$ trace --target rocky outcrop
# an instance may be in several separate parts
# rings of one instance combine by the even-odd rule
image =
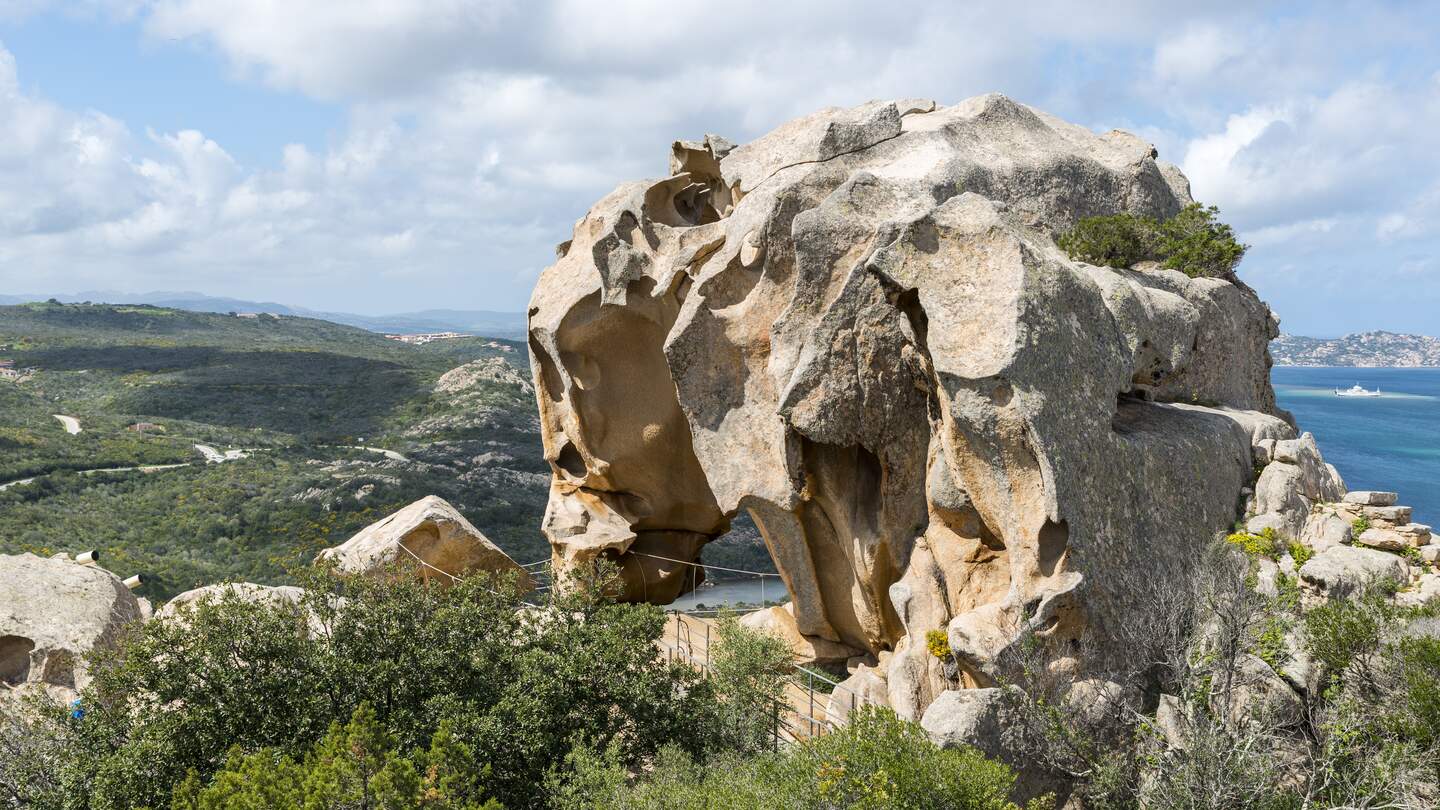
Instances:
[[[587,212],[539,280],[529,310],[529,346],[552,490],[543,526],[561,571],[605,557],[620,564],[627,598],[666,603],[698,583],[691,565],[742,509],[759,526],[792,598],[794,634],[887,657],[888,700],[901,715],[920,720],[930,703],[956,687],[995,685],[997,663],[1026,631],[1062,642],[1089,635],[1095,656],[1123,664],[1127,650],[1107,643],[1108,632],[1146,609],[1144,591],[1190,573],[1202,547],[1241,517],[1258,517],[1290,538],[1302,533],[1313,506],[1343,497],[1343,482],[1275,405],[1266,350],[1277,323],[1252,290],[1232,279],[1195,278],[1151,264],[1120,270],[1076,263],[1053,240],[1082,217],[1123,212],[1166,218],[1190,202],[1187,181],[1145,142],[1122,131],[1096,135],[995,94],[944,107],[912,99],[822,110],[739,147],[717,137],[674,144],[669,178],[623,184]],[[961,671],[953,681],[925,647],[926,632],[944,629]]]
[[[208,585],[180,593],[164,604],[157,613],[158,617],[167,618],[179,615],[183,609],[208,601],[219,601],[230,595],[246,603],[294,607],[302,606],[305,594],[304,589],[293,586],[268,586],[245,582]]]
[[[1299,570],[1301,581],[1328,596],[1351,596],[1363,588],[1385,580],[1407,584],[1410,578],[1408,567],[1401,557],[1378,550],[1344,545],[1330,548],[1318,554],[1303,565]]]
[[[341,545],[320,552],[316,561],[331,563],[339,572],[380,575],[397,569],[411,569],[422,579],[447,584],[476,572],[493,572],[515,578],[521,587],[527,590],[533,585],[528,573],[497,547],[450,504],[437,496],[427,496],[365,528]]]
[[[78,564],[64,557],[43,558],[30,554],[0,557],[0,690],[23,688],[45,688],[66,697],[84,687],[90,678],[86,657],[91,651],[115,644],[126,624],[142,619],[142,605],[117,576],[99,567]]]

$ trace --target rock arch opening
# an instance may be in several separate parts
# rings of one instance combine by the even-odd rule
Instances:
[[[31,666],[31,654],[35,647],[35,643],[31,638],[15,635],[0,636],[0,681],[13,687],[28,682]]]

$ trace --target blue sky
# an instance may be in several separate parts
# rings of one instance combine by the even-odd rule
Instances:
[[[715,131],[741,141],[820,106],[918,94],[946,103],[996,90],[1095,129],[1126,128],[1146,138],[1190,176],[1196,198],[1217,205],[1253,247],[1240,272],[1277,310],[1287,331],[1324,336],[1372,328],[1440,333],[1440,36],[1440,16],[1429,3],[1090,3],[968,3],[736,0],[725,5],[583,0],[307,0],[0,0],[0,292],[183,290],[370,313],[435,308],[521,310],[539,271],[590,203],[623,180],[661,174],[671,140]]]

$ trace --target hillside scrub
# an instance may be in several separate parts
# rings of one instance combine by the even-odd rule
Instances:
[[[578,751],[568,762],[576,774],[569,791],[563,791],[554,806],[559,810],[708,810],[722,808],[781,808],[804,810],[1022,810],[1008,799],[1017,778],[1013,770],[970,749],[941,749],[932,743],[918,725],[901,720],[889,708],[862,707],[845,727],[778,752],[747,758],[725,755],[705,765],[675,747],[662,750],[651,771],[631,781],[614,755]],[[1042,810],[1053,805],[1044,797],[1027,805],[1030,810]]]
[[[1233,278],[1235,269],[1249,247],[1238,242],[1231,227],[1219,221],[1217,207],[1190,203],[1171,219],[1159,220],[1129,213],[1083,218],[1070,230],[1056,237],[1056,244],[1073,259],[1096,265],[1125,269],[1145,261],[1158,262],[1164,267],[1178,270],[1191,277]]]
[[[1006,662],[1004,681],[1020,687],[1019,721],[1009,732],[1008,742],[1034,771],[1068,782],[1087,808],[1237,808],[1382,807],[1415,810],[1432,807],[1440,796],[1440,619],[1440,603],[1403,608],[1392,601],[1393,586],[1376,582],[1355,599],[1336,598],[1303,608],[1292,581],[1278,582],[1276,597],[1258,592],[1256,560],[1232,544],[1218,544],[1201,562],[1186,588],[1162,590],[1137,574],[1132,585],[1138,608],[1123,637],[1153,663],[1144,672],[1100,674],[1109,686],[1073,694],[1074,678],[1045,669],[1046,639],[1031,636]]]
[[[701,760],[734,745],[721,720],[732,713],[725,707],[753,703],[743,681],[730,681],[723,696],[692,669],[655,655],[665,616],[657,607],[614,604],[600,597],[600,587],[583,588],[536,608],[516,608],[515,594],[501,582],[474,577],[448,588],[334,576],[321,572],[309,577],[306,601],[298,606],[247,603],[231,592],[136,627],[116,651],[96,656],[94,681],[82,692],[83,720],[70,719],[66,707],[42,701],[0,725],[0,793],[22,806],[44,808],[123,808],[179,806],[202,806],[242,775],[260,769],[284,776],[276,791],[314,780],[338,734],[371,738],[378,768],[422,775],[422,753],[438,745],[469,761],[449,763],[474,786],[455,799],[479,804],[492,798],[511,808],[545,807],[538,785],[576,744],[607,750],[626,768],[636,767],[670,744]]]

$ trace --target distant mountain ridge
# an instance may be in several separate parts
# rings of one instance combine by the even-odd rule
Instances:
[[[0,304],[8,305],[53,299],[66,303],[90,302],[116,304],[143,304],[197,312],[225,313],[229,312],[266,313],[314,318],[382,333],[464,332],[489,337],[514,338],[524,335],[526,328],[526,318],[523,312],[441,309],[373,316],[341,312],[319,311],[272,302],[260,302],[188,292],[161,291],[141,294],[133,294],[110,291],[86,291],[70,295],[24,295],[0,294]]]
[[[1440,367],[1440,338],[1410,334],[1400,334],[1383,331],[1373,331],[1346,335],[1340,338],[1326,339],[1282,334],[1271,343],[1270,351],[1276,365],[1306,366],[1377,367]]]

